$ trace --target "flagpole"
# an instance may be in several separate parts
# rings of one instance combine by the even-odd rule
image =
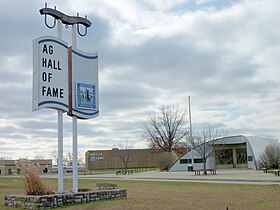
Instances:
[[[190,100],[190,96],[188,96],[188,103],[189,107],[188,105],[189,109],[189,123],[190,135],[191,140],[192,138],[192,128],[191,113],[191,107]]]
[[[188,100],[189,116],[189,125],[190,135],[191,143],[192,141],[193,142],[192,126],[191,113],[191,101],[190,96],[188,96]],[[194,165],[193,150],[193,143],[192,143],[191,144],[191,162],[192,166]]]

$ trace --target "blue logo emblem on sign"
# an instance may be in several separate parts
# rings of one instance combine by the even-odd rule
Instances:
[[[79,83],[76,83],[76,94],[77,104],[76,102],[77,108],[86,109],[96,109],[96,92],[95,85]]]

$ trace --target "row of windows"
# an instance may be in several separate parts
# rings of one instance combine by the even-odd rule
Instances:
[[[221,164],[232,164],[232,153],[227,153],[224,156],[225,151],[223,151],[224,153],[219,155],[220,156],[216,156],[216,162],[218,165]],[[247,154],[242,152],[236,154],[238,154],[237,157],[238,158],[237,161],[238,164],[242,164],[247,163],[247,159],[249,161],[253,161],[253,157],[252,156],[248,156],[246,160],[246,158]],[[192,164],[192,159],[180,159],[180,164]],[[194,159],[194,163],[203,163],[203,159]]]
[[[12,169],[8,169],[8,175],[12,175],[13,174],[13,170]],[[20,169],[17,169],[17,173],[19,176],[20,172]]]
[[[192,159],[180,159],[180,164],[192,164]],[[194,163],[203,163],[203,160],[201,159],[194,159]]]
[[[13,170],[12,169],[8,169],[8,175],[12,175],[13,174]],[[48,173],[48,169],[46,168],[44,168],[43,171],[43,173]],[[20,169],[16,169],[16,174],[20,175],[18,174],[20,174]],[[2,174],[2,170],[0,168],[0,176]]]

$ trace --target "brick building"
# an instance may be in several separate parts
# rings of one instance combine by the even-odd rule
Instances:
[[[90,150],[86,152],[85,156],[85,160],[86,170],[93,170],[118,169],[125,168],[125,160],[127,163],[127,168],[159,168],[160,161],[166,152],[157,150],[147,149],[130,149],[124,150],[115,148],[111,150]],[[186,149],[177,149],[175,150],[178,155],[185,153]]]

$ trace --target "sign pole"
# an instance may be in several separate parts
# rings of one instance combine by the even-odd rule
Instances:
[[[64,175],[63,168],[64,170],[63,157],[63,111],[59,109],[58,110],[58,191],[59,193],[63,193],[64,189],[63,177]],[[62,39],[62,22],[59,18],[57,21],[57,38]]]
[[[72,129],[73,153],[73,189],[72,189],[74,193],[78,192],[78,163],[77,158],[78,152],[77,139],[78,141],[77,126],[77,118],[78,117],[74,116],[72,118]],[[72,27],[72,48],[76,48],[77,47],[77,43],[76,34],[77,33],[76,28],[76,24],[73,24]]]
[[[63,112],[62,110],[58,110],[58,191],[59,193],[63,193],[64,189],[63,176],[64,176],[63,167],[64,169],[63,162]]]
[[[77,159],[78,150],[77,141],[78,137],[77,132],[77,117],[75,116],[72,117],[72,122],[73,142],[73,192],[78,192],[78,163]]]

